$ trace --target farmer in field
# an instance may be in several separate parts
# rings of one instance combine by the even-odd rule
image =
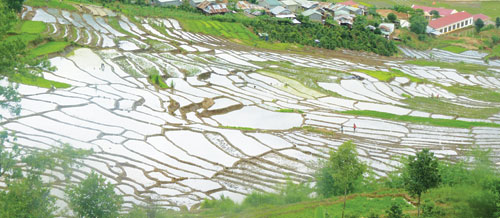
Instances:
[[[357,127],[355,123],[353,125],[354,134],[355,132]]]
[[[343,125],[342,123],[341,125],[341,129],[340,127],[341,131],[342,135],[343,133],[343,128],[344,130]]]

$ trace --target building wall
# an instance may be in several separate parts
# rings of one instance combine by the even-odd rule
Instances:
[[[293,12],[296,12],[298,9],[298,5],[290,5],[288,6],[284,6],[285,8]]]
[[[322,21],[322,16],[318,14],[313,14],[309,16],[309,19],[312,21]]]
[[[444,34],[445,33],[447,33],[460,29],[473,25],[473,18],[471,17],[466,19],[455,23],[438,29],[438,31]]]

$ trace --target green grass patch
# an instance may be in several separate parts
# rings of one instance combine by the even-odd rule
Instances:
[[[462,63],[464,62],[454,63],[443,62],[433,61],[420,59],[418,60],[411,60],[404,62],[407,64],[411,64],[421,66],[431,66],[443,68],[455,69],[459,72],[467,74],[475,74],[475,75],[483,73],[488,71],[488,66],[474,64]]]
[[[35,7],[42,7],[57,8],[69,11],[77,11],[77,9],[67,1],[51,0],[27,0],[23,3],[26,5],[32,6]]]
[[[299,114],[305,113],[301,110],[297,109],[281,108],[283,109],[279,109],[275,111],[277,112],[292,113],[301,113]]]
[[[9,81],[12,82],[23,84],[27,85],[40,87],[45,88],[53,88],[51,87],[58,88],[67,88],[71,87],[71,85],[64,83],[48,80],[42,77],[37,76],[30,74],[11,74],[13,75],[9,75]]]
[[[29,53],[33,56],[36,57],[53,53],[59,52],[64,50],[70,43],[68,42],[61,42],[57,41],[59,42],[49,42],[42,45],[34,49]]]
[[[22,34],[16,35],[12,35],[5,39],[6,41],[13,40],[20,40],[24,42],[25,43],[29,43],[36,40],[40,38],[40,41],[44,41],[43,40],[39,34],[28,34],[24,33]]]
[[[257,129],[248,127],[229,126],[222,126],[222,125],[218,127],[228,129],[233,129],[245,131],[254,131]]]
[[[418,110],[436,114],[442,114],[452,116],[464,117],[469,118],[475,118],[486,119],[492,115],[500,113],[500,107],[473,108],[446,102],[438,98],[413,97],[412,98],[403,99],[402,102],[408,104],[410,108],[413,108]],[[463,89],[462,92],[466,92],[466,89]]]
[[[500,103],[500,93],[497,91],[491,89],[485,88],[478,86],[466,86],[456,85],[452,86],[448,86],[450,87],[442,86],[440,87],[456,95],[463,96],[473,99],[478,100],[489,102],[496,102]]]
[[[405,115],[399,115],[388,113],[375,111],[365,110],[352,110],[348,111],[344,111],[340,113],[359,116],[363,116],[372,117],[390,120],[406,122],[425,125],[429,125],[446,127],[463,128],[469,128],[478,126],[485,127],[500,127],[500,124],[483,122],[473,122],[456,120],[442,119],[429,118],[425,117],[420,117]]]
[[[310,126],[304,126],[300,127],[295,127],[291,129],[294,130],[301,130],[313,133],[316,133],[329,136],[334,136],[337,134],[334,131],[323,128],[314,127]]]
[[[355,71],[358,71],[364,73],[381,81],[388,82],[392,80],[396,77],[403,77],[407,78],[412,82],[420,83],[424,82],[424,79],[418,78],[407,74],[399,70],[395,69],[390,69],[389,72],[383,71],[374,71],[362,69],[359,69]]]
[[[413,209],[402,197],[394,197],[390,196],[379,198],[374,198],[358,196],[347,201],[346,206],[345,213],[347,216],[358,217],[367,217],[372,213],[382,215],[394,203],[402,205],[404,210]],[[255,217],[293,218],[315,217],[316,208],[322,205],[324,211],[328,213],[330,217],[341,217],[343,204],[342,200],[337,203],[329,205],[327,204],[319,204],[313,205],[301,203],[302,204],[293,204],[274,208],[271,210],[264,210],[261,212],[257,212]]]
[[[152,74],[148,76],[148,81],[152,84],[161,89],[166,89],[170,88],[165,82],[163,78],[158,74]]]
[[[448,51],[459,54],[460,53],[467,51],[468,49],[458,46],[451,45],[447,46],[440,49]]]
[[[21,32],[23,33],[38,34],[43,32],[47,30],[47,27],[45,23],[40,21],[24,21],[21,27]]]

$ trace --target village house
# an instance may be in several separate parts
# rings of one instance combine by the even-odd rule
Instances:
[[[236,5],[236,8],[242,10],[267,10],[267,9],[261,6],[254,4],[252,4],[246,1],[238,1]]]
[[[439,8],[423,6],[416,5],[412,5],[412,8],[416,10],[416,9],[420,9],[424,11],[424,16],[430,20],[431,18],[432,20],[433,15],[431,15],[431,11],[436,11],[439,13],[440,17],[444,17],[457,13],[457,12],[455,9]]]
[[[181,5],[184,2],[181,0],[154,0],[152,1],[153,5],[158,6],[176,6],[176,7]]]
[[[189,3],[191,6],[196,8],[199,4],[205,1],[211,2],[215,3],[217,1],[215,0],[189,0]]]
[[[477,19],[481,19],[484,23],[486,25],[491,25],[489,24],[495,25],[495,22],[490,19],[491,18],[483,14],[475,14],[477,15],[473,15],[473,17],[474,23]]]
[[[288,18],[292,19],[295,18],[295,15],[289,10],[281,6],[277,6],[270,10],[271,15],[278,18]]]
[[[295,12],[297,11],[299,7],[298,3],[293,0],[285,0],[281,1],[283,7],[291,11],[291,12]]]
[[[203,13],[212,15],[217,14],[223,14],[229,12],[229,9],[228,9],[226,4],[224,3],[220,3],[210,2],[206,0],[205,1],[199,4],[198,4],[197,8],[203,11]]]
[[[281,6],[281,3],[279,1],[275,0],[259,0],[259,1],[258,5],[266,8],[271,9],[278,6]]]
[[[429,23],[429,27],[430,27],[434,30],[439,32],[443,34],[447,33],[473,25],[473,16],[470,14],[466,12],[458,12],[447,16],[432,20]]]
[[[379,28],[382,34],[386,36],[387,37],[389,36],[394,32],[395,28],[395,24],[393,23],[381,23],[380,25],[379,23]]]
[[[312,1],[306,1],[301,3],[301,7],[305,10],[313,9],[317,7],[318,7],[319,3],[320,2]]]
[[[302,11],[302,15],[309,18],[309,20],[313,21],[317,21],[321,22],[323,17],[323,14],[317,9],[310,9],[303,12]]]

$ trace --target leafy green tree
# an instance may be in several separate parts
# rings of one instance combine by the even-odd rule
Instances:
[[[440,18],[440,15],[438,11],[434,10],[433,9],[430,13],[430,15],[433,15],[433,18],[437,18],[435,19]]]
[[[70,185],[66,193],[68,198],[70,207],[79,217],[108,218],[118,217],[118,211],[121,207],[122,201],[123,201],[121,196],[115,193],[113,185],[105,180],[102,176],[95,173],[93,171],[87,178],[77,185]]]
[[[315,176],[315,189],[318,194],[323,197],[326,198],[343,194],[343,187],[340,187],[337,182],[336,184],[331,174],[332,170],[328,164],[326,163],[321,163],[322,167],[316,171]],[[348,192],[352,191],[353,187],[351,185],[348,189]]]
[[[418,14],[415,14],[410,17],[410,30],[415,33],[418,34],[425,34],[426,28],[428,24],[428,22],[426,18],[422,15]]]
[[[420,205],[421,195],[431,188],[437,187],[441,181],[441,177],[439,173],[439,164],[437,158],[427,149],[423,149],[422,151],[417,153],[416,156],[410,156],[408,162],[404,167],[403,172],[403,177],[405,189],[413,196],[418,196],[417,208],[417,212],[418,218],[420,215]]]
[[[75,149],[64,143],[62,147],[46,151],[35,151],[23,150],[29,154],[20,155],[18,152],[15,157],[11,156],[4,156],[5,151],[2,151],[2,163],[9,162],[9,164],[4,165],[2,177],[7,186],[5,190],[0,191],[0,215],[6,215],[4,217],[54,217],[53,213],[57,208],[55,204],[55,198],[49,194],[52,183],[48,182],[43,182],[41,175],[47,170],[52,170],[57,166],[68,170],[66,175],[70,176],[71,172],[70,168],[76,165],[73,159],[80,158],[89,153],[89,151]],[[4,143],[0,147],[5,148]],[[7,162],[4,158],[9,159]]]
[[[392,23],[395,23],[396,19],[397,21],[397,17],[394,13],[390,13],[387,15],[387,19]]]
[[[482,19],[478,18],[474,23],[475,27],[477,33],[479,33],[484,26],[484,23]]]
[[[22,7],[24,0],[6,0],[7,4],[8,8],[9,8],[17,12],[21,12],[22,8]]]
[[[23,218],[26,217],[42,217],[47,218],[56,217],[52,214],[57,208],[55,204],[55,198],[50,195],[50,188],[43,184],[42,181],[38,175],[30,175],[29,177],[21,179],[11,180],[7,186],[7,190],[0,192],[0,213],[1,217]]]
[[[365,171],[367,166],[363,163],[357,158],[358,155],[355,144],[351,141],[347,141],[340,146],[336,152],[330,150],[330,157],[328,163],[331,168],[331,174],[333,179],[339,186],[343,188],[344,192],[343,207],[342,214],[342,218],[344,218],[344,215],[346,203],[346,199],[348,188],[354,184],[356,180],[360,179]]]
[[[409,218],[409,216],[404,214],[400,204],[394,202],[388,210],[386,210],[386,217],[389,218]]]

